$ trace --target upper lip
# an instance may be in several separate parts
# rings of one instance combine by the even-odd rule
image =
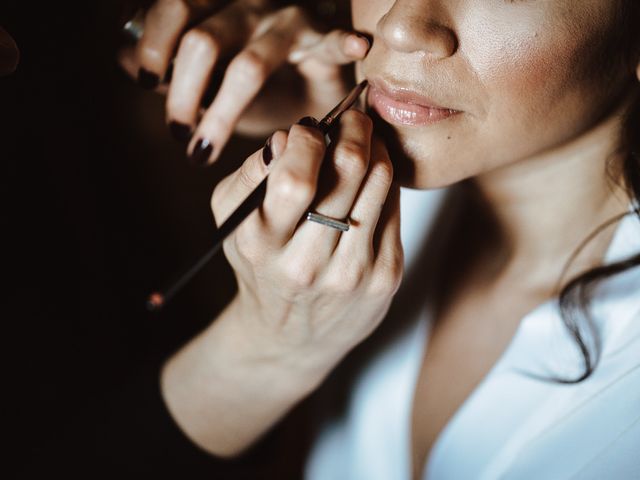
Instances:
[[[400,86],[395,82],[390,82],[380,77],[368,78],[368,80],[370,85],[375,89],[379,90],[386,96],[396,101],[411,104],[413,104],[429,108],[449,110],[454,110],[453,108],[441,105],[439,102],[425,95],[406,87]]]

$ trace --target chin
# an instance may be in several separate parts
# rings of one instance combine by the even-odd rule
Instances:
[[[374,123],[374,134],[382,138],[388,150],[394,169],[394,182],[400,186],[413,189],[428,190],[443,188],[459,182],[465,179],[461,175],[456,176],[453,168],[442,169],[443,162],[433,158],[428,158],[424,151],[425,146],[407,139],[400,138],[397,131],[388,123],[379,117],[375,111],[367,110]]]

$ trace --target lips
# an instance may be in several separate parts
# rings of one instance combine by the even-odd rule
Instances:
[[[380,79],[369,79],[370,85],[368,93],[368,104],[386,121],[393,124],[409,126],[422,126],[434,124],[450,118],[462,112],[440,105],[427,97],[409,89],[392,87]]]

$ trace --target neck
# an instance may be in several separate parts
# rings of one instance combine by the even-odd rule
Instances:
[[[544,153],[476,177],[475,182],[497,224],[500,235],[499,249],[505,262],[499,270],[521,276],[524,271],[529,282],[548,284],[553,279],[557,280],[566,262],[579,245],[600,225],[627,210],[629,201],[619,178],[610,178],[606,171],[607,162],[621,160],[616,153],[622,122],[621,112],[617,111],[571,142]],[[615,229],[616,223],[588,243],[575,260],[567,273],[572,275],[601,263]]]

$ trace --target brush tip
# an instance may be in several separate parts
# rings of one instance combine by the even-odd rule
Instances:
[[[162,309],[165,303],[165,298],[162,294],[158,292],[153,292],[147,299],[146,305],[147,309],[152,312],[156,312]]]

